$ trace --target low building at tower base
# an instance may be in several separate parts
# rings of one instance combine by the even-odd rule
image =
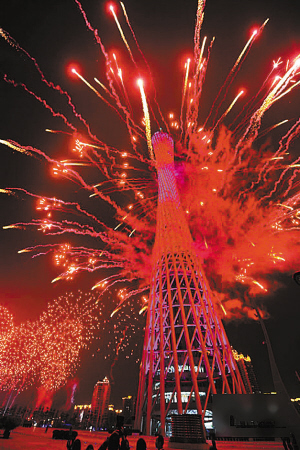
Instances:
[[[234,438],[237,440],[245,440],[252,439],[267,440],[275,438],[289,437],[290,431],[282,412],[282,400],[278,394],[249,394],[237,395],[216,394],[212,396],[212,406],[214,428],[216,439],[228,439]]]

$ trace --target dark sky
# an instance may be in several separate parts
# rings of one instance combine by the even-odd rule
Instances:
[[[11,0],[0,5],[1,27],[35,58],[49,80],[59,84],[70,93],[78,109],[87,120],[100,139],[115,146],[127,145],[123,126],[119,124],[114,115],[89,91],[80,83],[72,81],[66,74],[66,66],[75,60],[83,69],[83,74],[91,80],[95,75],[104,81],[104,63],[92,35],[87,29],[75,2],[56,0]],[[200,115],[204,117],[231,67],[248,38],[252,27],[262,24],[266,18],[270,18],[262,36],[258,39],[239,75],[239,82],[249,90],[255,92],[269,70],[272,60],[300,52],[300,43],[298,1],[290,0],[283,2],[266,1],[208,0],[202,32],[210,38],[217,36],[210,62]],[[32,215],[31,206],[27,202],[2,195],[1,200],[0,240],[1,244],[0,301],[10,309],[18,322],[28,319],[36,319],[48,301],[69,290],[86,289],[93,285],[94,278],[82,276],[72,284],[54,285],[50,283],[57,273],[50,258],[31,259],[27,254],[16,254],[19,249],[40,243],[40,234],[18,230],[2,230],[2,226],[17,221],[28,221]],[[160,105],[164,113],[180,107],[183,56],[192,53],[193,33],[197,0],[180,1],[164,0],[140,1],[128,0],[125,5],[140,45],[151,67]],[[24,145],[32,145],[55,157],[65,150],[66,142],[63,138],[44,132],[45,128],[60,129],[63,124],[20,88],[15,88],[3,81],[3,74],[26,84],[60,108],[62,99],[42,86],[32,63],[2,40],[0,44],[0,90],[1,102],[0,139],[12,139]],[[299,345],[300,289],[289,276],[280,277],[282,287],[275,296],[266,303],[271,317],[266,323],[280,371],[291,395],[300,396],[300,386],[295,374],[296,369],[300,372]],[[72,194],[70,187],[61,182],[54,184],[46,165],[1,146],[1,187],[25,187],[29,190],[47,195]],[[261,389],[268,391],[272,389],[263,336],[258,324],[235,322],[227,326],[230,343],[240,351],[251,356]],[[113,20],[105,11],[106,2],[91,0],[82,3],[89,19],[96,28],[108,49],[115,49],[126,62],[127,54]],[[75,402],[90,402],[93,385],[107,374],[110,365],[101,356],[91,359],[91,352],[83,356],[83,367],[79,372],[81,387]],[[117,406],[121,395],[133,394],[137,384],[137,366],[121,355],[114,369],[116,383],[113,392],[113,400]],[[299,115],[299,96],[284,102],[284,112],[278,107],[269,122]],[[124,379],[124,373],[129,374],[128,380]],[[142,117],[141,108],[136,117]],[[134,101],[138,105],[139,99],[134,97]],[[108,352],[102,347],[102,355]]]

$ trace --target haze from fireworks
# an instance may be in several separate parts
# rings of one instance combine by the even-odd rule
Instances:
[[[292,122],[274,150],[267,142],[262,145],[261,137],[282,125],[284,120],[265,130],[261,129],[265,112],[286,95],[290,96],[299,83],[299,56],[292,54],[289,61],[278,60],[271,63],[269,72],[261,87],[249,101],[244,103],[240,113],[233,119],[233,109],[243,100],[244,92],[240,89],[233,99],[228,98],[229,90],[253,45],[266,27],[267,20],[251,34],[217,96],[206,119],[201,124],[198,120],[207,69],[214,41],[200,35],[206,2],[199,0],[194,39],[194,56],[186,61],[183,77],[181,110],[165,117],[158,104],[149,67],[140,49],[123,3],[120,8],[112,5],[110,9],[128,53],[128,67],[122,67],[116,54],[110,54],[106,49],[97,30],[89,21],[79,1],[75,0],[86,26],[101,50],[105,63],[105,81],[85,79],[77,66],[70,67],[70,75],[79,80],[114,111],[127,128],[130,140],[127,150],[115,148],[101,141],[79,113],[69,94],[59,86],[48,80],[36,60],[5,31],[1,29],[1,36],[30,62],[44,84],[61,94],[72,111],[73,119],[52,107],[49,101],[36,94],[34,89],[5,75],[5,81],[23,89],[63,122],[63,130],[47,130],[51,133],[68,134],[73,142],[73,156],[65,155],[58,160],[39,149],[9,140],[0,140],[2,144],[14,150],[39,159],[51,166],[54,177],[70,180],[88,195],[79,195],[91,207],[92,212],[80,202],[54,197],[45,197],[22,188],[5,188],[2,192],[22,198],[29,196],[35,203],[37,214],[30,222],[18,222],[5,228],[33,228],[48,236],[51,242],[19,250],[37,256],[53,253],[55,265],[62,271],[53,281],[72,280],[79,272],[102,273],[92,288],[102,293],[119,285],[119,307],[132,296],[136,296],[142,312],[146,308],[151,262],[151,253],[155,230],[157,183],[150,138],[152,131],[161,128],[171,134],[176,142],[176,167],[179,189],[196,247],[223,317],[256,317],[250,301],[253,297],[272,292],[278,286],[268,280],[274,271],[289,272],[294,268],[299,256],[298,238],[300,219],[298,184],[299,158],[294,159],[289,150],[300,129],[299,119]],[[140,89],[144,119],[141,124],[137,118],[141,112],[135,110],[131,95],[134,89]],[[136,72],[137,88],[126,83],[130,70]],[[129,37],[126,37],[117,16],[122,15]],[[78,244],[71,244],[64,239],[67,234],[76,237]],[[108,204],[109,218],[99,213],[104,204]],[[87,238],[96,240],[93,248],[85,244]],[[98,206],[91,206],[90,197]],[[140,77],[145,71],[149,76]]]

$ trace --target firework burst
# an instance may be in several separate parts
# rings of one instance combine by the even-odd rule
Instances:
[[[81,350],[87,347],[93,337],[96,328],[95,303],[95,299],[82,297],[70,294],[60,298],[48,305],[47,310],[43,312],[39,320],[39,358],[40,362],[39,379],[39,383],[48,391],[55,391],[65,384],[66,382],[74,373],[79,361],[79,354]]]
[[[33,322],[29,321],[18,326],[14,325],[12,316],[6,308],[1,307],[2,312],[1,329],[0,377],[0,389],[12,393],[14,398],[22,391],[32,385],[37,386],[39,391],[37,407],[46,401],[50,402],[54,393],[65,384],[75,373],[80,363],[80,357],[83,350],[88,348],[101,322],[101,313],[97,304],[97,299],[94,295],[79,293],[75,295],[71,293],[49,303],[47,308],[41,315],[38,320]],[[10,398],[10,404],[14,400]]]
[[[296,90],[300,82],[299,72],[300,58],[295,54],[287,61],[280,59],[272,63],[269,73],[249,102],[244,100],[245,92],[241,89],[230,99],[230,87],[236,82],[242,66],[257,39],[265,30],[268,20],[264,21],[252,34],[242,49],[204,119],[198,118],[214,42],[201,34],[205,3],[199,0],[197,8],[193,58],[188,58],[185,63],[180,110],[165,117],[158,104],[149,67],[139,46],[123,2],[120,9],[111,6],[110,11],[128,56],[128,66],[123,68],[118,55],[107,50],[97,29],[92,25],[79,1],[75,0],[79,13],[102,55],[105,65],[101,80],[86,78],[78,67],[72,66],[69,73],[82,83],[82,96],[88,89],[111,109],[127,127],[129,138],[126,148],[119,149],[100,141],[83,116],[79,114],[71,96],[59,86],[49,81],[36,60],[5,31],[1,29],[1,36],[29,62],[47,87],[59,93],[73,113],[73,119],[57,109],[25,83],[15,80],[7,73],[4,78],[7,83],[23,89],[62,122],[62,130],[47,129],[50,133],[69,135],[69,140],[73,142],[72,153],[57,159],[42,150],[10,140],[1,139],[1,144],[14,150],[39,159],[49,164],[55,179],[67,179],[87,194],[73,200],[41,195],[22,188],[6,188],[5,192],[32,199],[35,203],[37,214],[31,221],[15,223],[5,228],[32,228],[48,236],[51,243],[36,245],[19,250],[36,256],[52,253],[56,266],[61,269],[60,274],[52,281],[71,280],[80,272],[100,273],[93,287],[102,293],[116,285],[119,287],[119,306],[130,297],[147,294],[155,229],[157,185],[151,140],[152,129],[161,128],[171,134],[176,142],[176,172],[180,193],[197,250],[220,306],[220,312],[228,317],[238,312],[254,318],[250,304],[245,306],[245,299],[270,292],[269,276],[275,271],[284,272],[292,270],[299,255],[300,203],[298,184],[299,158],[290,155],[291,145],[300,132],[299,118],[290,124],[275,149],[267,144],[261,144],[262,135],[280,127],[283,122],[273,124],[268,131],[262,128],[264,116],[273,105]],[[137,113],[131,96],[134,89],[140,89],[141,105]],[[129,73],[135,73],[137,85],[133,88],[129,83]],[[233,121],[233,111],[243,101],[243,105]],[[67,332],[70,327],[61,323],[62,331]],[[143,112],[143,122],[135,118]],[[96,242],[94,246],[86,245],[92,239]],[[126,33],[123,29],[120,17],[126,26]],[[145,302],[141,301],[141,309],[145,310]]]

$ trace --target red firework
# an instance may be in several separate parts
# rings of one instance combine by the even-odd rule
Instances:
[[[74,123],[79,121],[81,129],[23,83],[18,83],[6,76],[6,82],[23,88],[55,116],[62,119],[63,133],[70,133],[74,142],[72,155],[64,155],[58,160],[39,149],[9,140],[0,142],[14,150],[45,160],[51,167],[55,177],[67,179],[84,190],[99,205],[107,204],[110,212],[109,219],[98,213],[98,206],[89,210],[79,202],[55,197],[46,197],[32,193],[25,189],[5,189],[9,193],[30,197],[36,202],[37,216],[32,221],[13,224],[6,228],[33,228],[47,235],[59,237],[57,244],[43,244],[21,250],[37,256],[53,252],[55,264],[63,270],[53,281],[72,278],[80,272],[102,272],[94,287],[102,292],[116,284],[128,288],[120,303],[133,295],[137,296],[148,291],[152,248],[155,230],[157,195],[157,182],[151,142],[151,129],[161,128],[174,136],[176,144],[176,175],[181,198],[197,251],[214,292],[222,314],[254,317],[250,302],[245,299],[272,291],[268,278],[274,271],[287,272],[292,271],[299,257],[299,195],[297,176],[299,169],[299,158],[293,159],[289,153],[292,143],[300,131],[300,119],[293,121],[274,149],[266,144],[260,147],[260,136],[283,124],[279,122],[265,131],[262,126],[264,114],[278,101],[295,90],[299,83],[299,56],[295,56],[285,63],[280,59],[272,63],[269,73],[259,89],[236,117],[232,119],[236,103],[242,103],[244,91],[240,90],[233,99],[229,99],[229,91],[253,45],[264,30],[267,20],[251,34],[218,93],[206,118],[200,121],[199,114],[213,42],[201,37],[205,2],[199,2],[194,38],[194,55],[186,61],[183,77],[181,109],[165,118],[160,109],[149,69],[137,41],[123,4],[122,11],[110,10],[128,54],[130,69],[124,69],[116,55],[107,51],[98,32],[89,21],[80,2],[76,1],[87,28],[92,34],[104,58],[106,66],[105,81],[85,79],[79,70],[71,71],[84,85],[117,114],[128,130],[130,143],[125,150],[115,148],[101,141],[92,131],[86,120],[78,113],[73,101],[67,92],[47,79],[35,59],[6,32],[2,30],[2,37],[32,62],[43,83],[61,94],[74,114]],[[130,70],[140,80],[140,73],[148,73],[147,83],[139,83],[144,117],[142,124],[137,120],[128,82]],[[132,49],[116,15],[122,13],[129,28],[134,44]],[[77,235],[72,244],[60,239],[67,234]],[[85,237],[95,238],[94,248],[86,245]],[[108,276],[101,276],[105,269]]]

